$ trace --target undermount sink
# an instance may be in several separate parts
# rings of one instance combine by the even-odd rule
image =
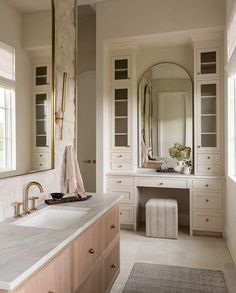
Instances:
[[[89,209],[85,208],[73,208],[67,207],[69,208],[63,207],[47,207],[32,214],[23,218],[12,223],[12,225],[23,226],[42,228],[51,229],[62,230],[70,227],[75,225],[78,221],[88,213]]]

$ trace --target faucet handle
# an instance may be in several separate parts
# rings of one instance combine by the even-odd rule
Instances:
[[[19,218],[23,216],[22,215],[20,212],[20,208],[22,204],[23,206],[23,203],[19,202],[15,202],[12,204],[14,207],[14,216],[15,218]]]
[[[33,212],[37,210],[36,206],[35,205],[36,200],[40,198],[38,197],[34,196],[28,199],[31,200],[32,200],[32,206],[30,210],[30,212]]]

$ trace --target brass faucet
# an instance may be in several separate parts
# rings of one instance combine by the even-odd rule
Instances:
[[[34,185],[38,187],[41,193],[43,192],[43,188],[41,184],[35,181],[28,183],[25,188],[24,194],[23,205],[24,214],[29,214],[30,212],[28,205],[29,207],[29,200],[33,199],[33,204],[36,198],[37,199],[36,197],[30,198],[29,197],[29,188]],[[34,210],[36,210],[35,207],[34,205]]]

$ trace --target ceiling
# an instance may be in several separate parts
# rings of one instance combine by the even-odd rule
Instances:
[[[22,13],[29,13],[41,11],[50,10],[51,8],[51,0],[3,0],[18,11]]]

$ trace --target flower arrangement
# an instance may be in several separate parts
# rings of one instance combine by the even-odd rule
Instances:
[[[178,143],[175,143],[173,147],[169,148],[169,153],[171,157],[176,159],[177,161],[181,161],[189,159],[191,152],[191,148],[189,147],[184,146]]]

